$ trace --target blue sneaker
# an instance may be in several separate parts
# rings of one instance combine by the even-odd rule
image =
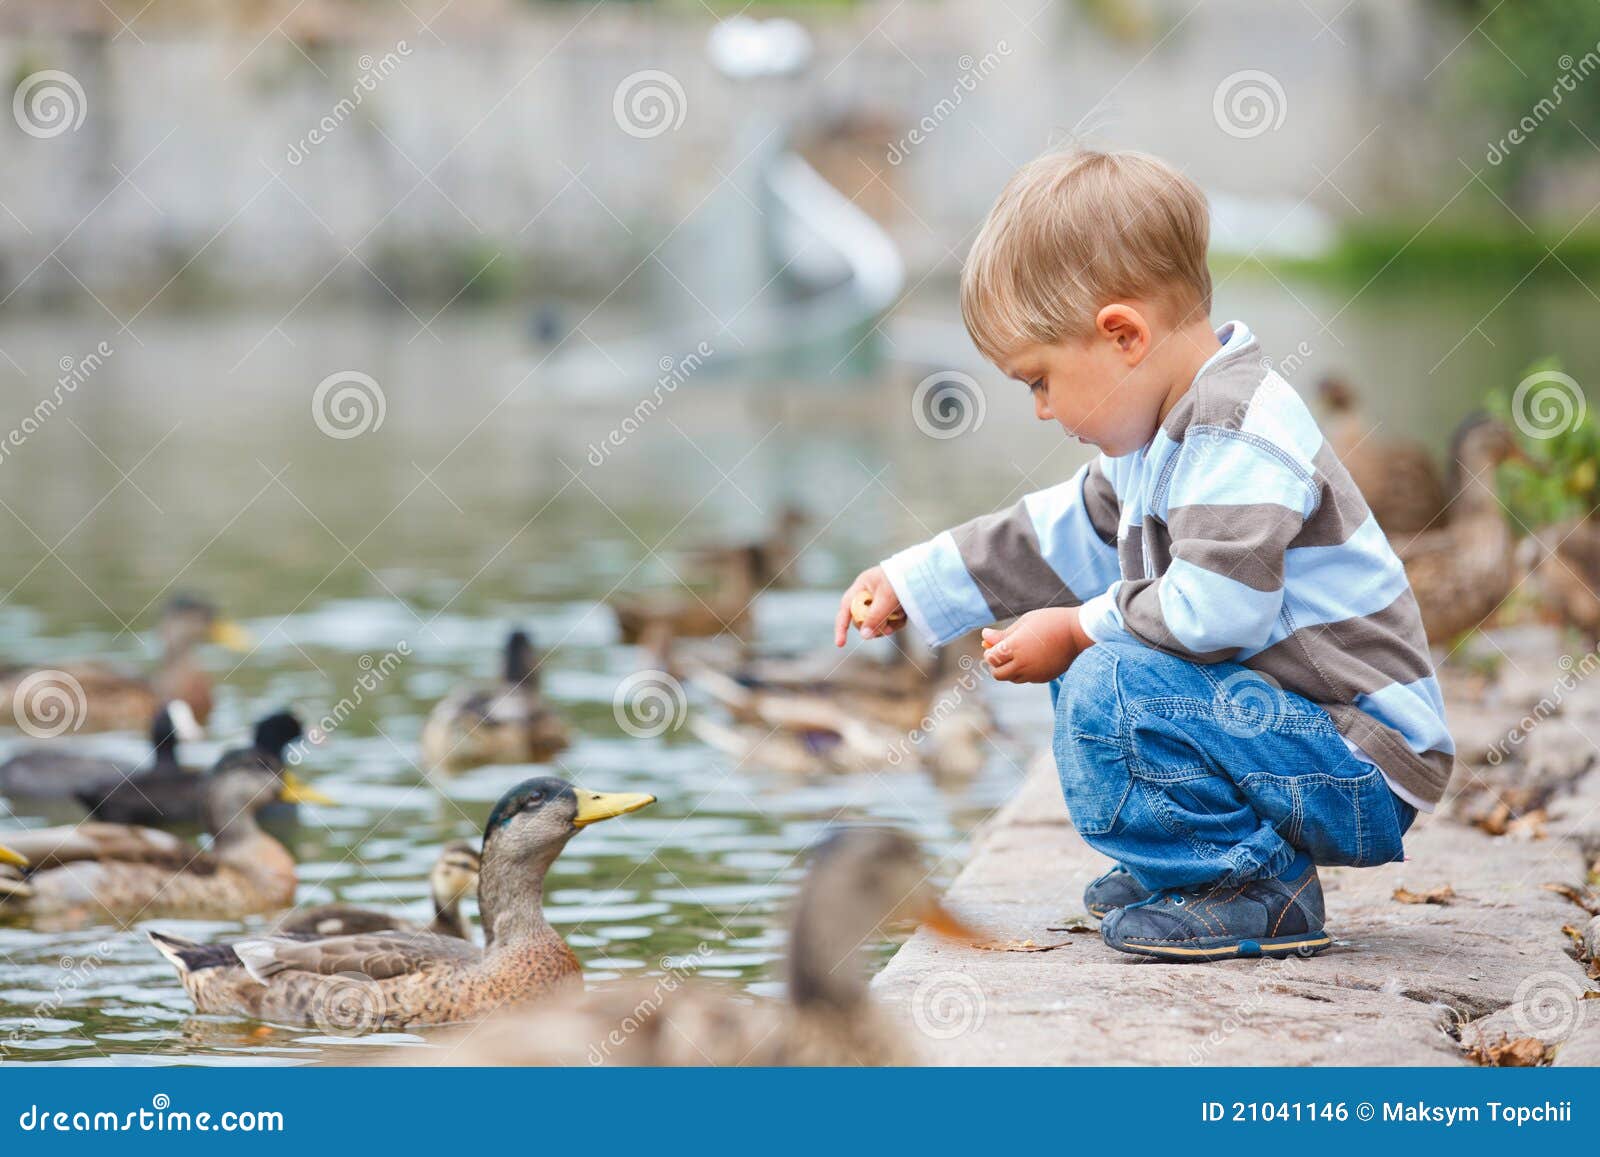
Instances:
[[[1316,868],[1302,851],[1281,876],[1227,886],[1161,891],[1143,901],[1113,910],[1105,919],[1101,930],[1105,943],[1117,951],[1175,961],[1206,961],[1236,958],[1310,956],[1330,946],[1331,938],[1324,930],[1324,901]]]
[[[1087,886],[1084,895],[1084,904],[1088,914],[1096,919],[1103,919],[1113,909],[1144,901],[1151,896],[1151,892],[1136,881],[1126,868],[1118,863]]]

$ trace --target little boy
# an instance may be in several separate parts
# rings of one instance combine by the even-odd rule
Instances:
[[[1315,953],[1330,945],[1316,864],[1370,866],[1403,859],[1402,838],[1416,816],[1443,798],[1454,753],[1416,604],[1401,563],[1301,399],[1273,369],[1243,322],[1211,328],[1207,205],[1198,187],[1163,162],[1143,154],[1078,151],[1041,157],[1015,175],[988,214],[960,284],[963,319],[982,354],[1030,390],[1036,414],[1101,452],[1067,481],[896,554],[858,577],[842,599],[835,640],[843,646],[856,592],[872,594],[862,637],[888,635],[898,609],[935,646],[982,625],[1017,616],[1007,628],[982,632],[993,676],[1012,682],[1055,682],[1054,753],[1066,802],[1078,833],[1117,864],[1088,887],[1084,901],[1113,949],[1184,961]]]

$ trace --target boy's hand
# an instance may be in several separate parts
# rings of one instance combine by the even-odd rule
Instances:
[[[1021,683],[1047,682],[1063,673],[1083,650],[1094,644],[1080,625],[1078,608],[1041,608],[1026,613],[1005,629],[985,628],[982,635],[986,661],[996,679]]]
[[[843,647],[846,641],[849,627],[856,618],[852,606],[870,600],[870,605],[863,606],[857,623],[859,632],[864,639],[890,635],[905,625],[906,619],[899,599],[881,566],[875,566],[863,572],[852,582],[842,596],[836,623],[835,646]]]

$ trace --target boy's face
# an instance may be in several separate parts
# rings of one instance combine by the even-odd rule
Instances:
[[[1067,434],[1114,457],[1136,451],[1154,437],[1166,391],[1166,384],[1152,379],[1145,355],[1150,351],[1150,334],[1141,321],[1135,326],[1115,326],[1110,333],[1098,328],[1089,337],[1021,347],[1001,362],[1001,370],[1030,388],[1039,420],[1058,422]]]

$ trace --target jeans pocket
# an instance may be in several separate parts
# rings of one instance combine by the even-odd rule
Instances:
[[[1403,859],[1403,817],[1396,798],[1379,770],[1375,768],[1354,776],[1315,774],[1296,777],[1253,775],[1240,782],[1257,811],[1271,820],[1287,842],[1308,854],[1318,865],[1370,867]]]
[[[1064,799],[1075,829],[1083,836],[1106,835],[1113,828],[1133,783],[1127,758],[1119,742],[1097,737],[1058,732],[1054,741],[1054,752]]]

